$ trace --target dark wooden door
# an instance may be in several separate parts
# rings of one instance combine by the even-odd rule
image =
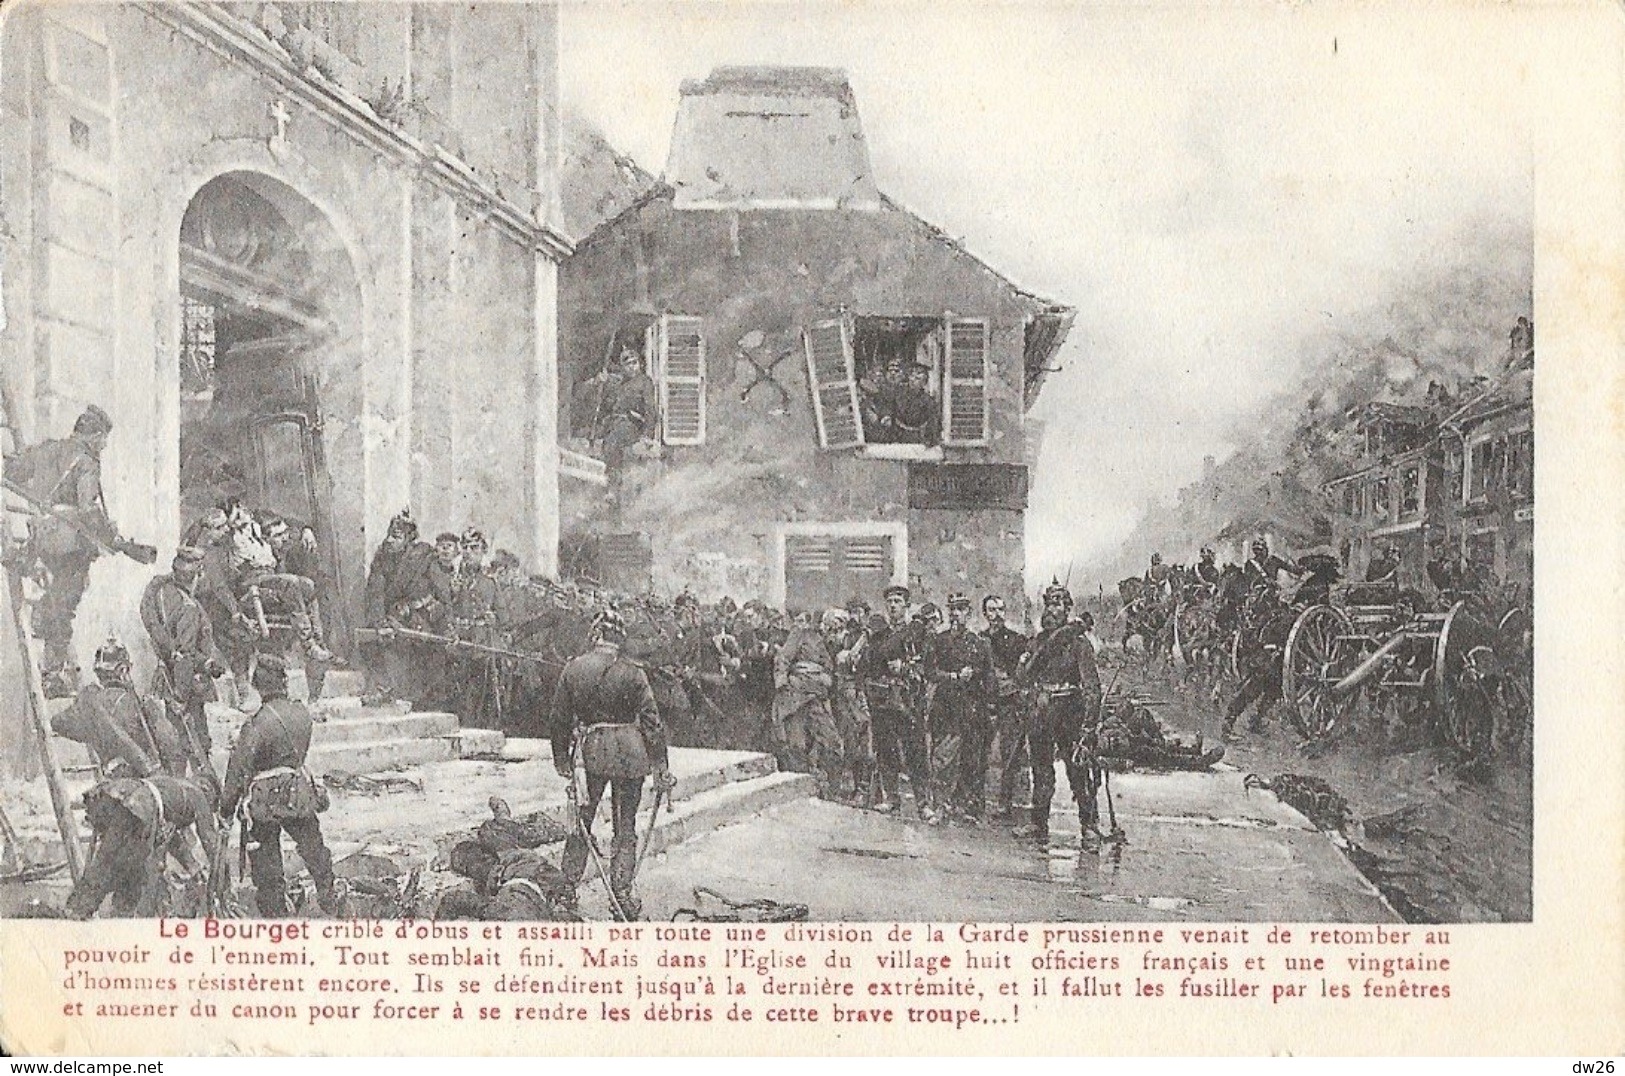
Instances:
[[[237,428],[246,487],[245,503],[287,518],[293,526],[309,525],[316,533],[318,542],[316,576],[330,645],[344,650],[349,628],[347,610],[354,596],[344,590],[358,574],[341,571],[332,512],[332,482],[322,445],[322,415],[312,363],[316,343],[303,335],[288,335],[235,345],[222,357],[217,368],[216,407],[220,417]]]

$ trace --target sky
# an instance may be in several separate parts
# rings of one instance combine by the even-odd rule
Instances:
[[[850,77],[881,190],[964,242],[971,251],[1025,288],[1078,309],[1076,324],[1030,417],[1045,425],[1027,522],[1029,580],[1112,553],[1151,499],[1166,499],[1200,474],[1204,455],[1223,459],[1270,399],[1300,380],[1297,342],[1383,300],[1392,281],[1470,220],[1488,213],[1528,220],[1531,202],[1525,11],[1443,3],[1427,11],[1355,6],[865,2],[575,3],[563,9],[563,98],[651,173],[664,168],[681,82],[727,64],[804,64],[845,68]]]

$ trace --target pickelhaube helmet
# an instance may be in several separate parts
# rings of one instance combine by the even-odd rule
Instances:
[[[1042,598],[1045,605],[1060,604],[1070,608],[1073,603],[1073,598],[1068,588],[1052,577],[1052,583],[1044,590]]]
[[[403,509],[390,520],[388,527],[388,534],[392,536],[399,536],[409,539],[415,538],[420,531],[408,508]]]
[[[77,417],[74,427],[74,433],[91,435],[111,432],[113,424],[107,412],[98,406],[93,404],[86,407],[84,411]]]
[[[132,665],[129,651],[116,636],[110,635],[107,639],[95,652],[93,669],[98,672],[114,670]]]
[[[595,617],[591,630],[595,638],[612,642],[624,642],[627,637],[627,629],[625,621],[621,614],[613,608],[606,608]]]

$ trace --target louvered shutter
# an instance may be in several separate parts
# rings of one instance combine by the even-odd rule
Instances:
[[[844,320],[836,319],[817,323],[805,329],[803,335],[820,445],[827,450],[862,446],[865,442],[861,423],[850,333]]]
[[[986,319],[950,318],[946,320],[946,352],[943,375],[944,443],[952,445],[980,445],[989,442],[987,396],[989,365],[989,329]]]
[[[660,331],[660,385],[663,440],[667,445],[699,445],[704,443],[705,429],[706,360],[701,318],[663,314]]]

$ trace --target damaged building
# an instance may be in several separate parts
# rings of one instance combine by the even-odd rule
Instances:
[[[950,590],[1022,594],[1029,470],[1037,446],[1025,417],[1072,322],[1073,310],[1024,291],[878,189],[849,81],[840,70],[813,68],[723,68],[683,86],[664,180],[582,240],[560,274],[562,567],[621,589],[691,590],[704,599],[757,597],[803,610],[879,595],[886,585],[904,583],[939,599]],[[618,361],[630,354],[647,379],[654,413],[640,418],[634,443],[607,453],[606,411],[625,407],[614,390]]]
[[[559,12],[555,4],[67,3],[7,4],[0,30],[0,192],[0,302],[6,450],[66,435],[87,403],[104,407],[115,425],[102,467],[109,511],[125,532],[169,554],[183,528],[214,499],[227,495],[313,525],[332,589],[330,641],[344,652],[358,614],[366,561],[392,515],[408,505],[427,529],[477,526],[539,568],[552,569],[557,548],[556,264],[572,249],[557,221]],[[98,560],[75,627],[81,665],[110,630],[145,646],[135,607],[151,572],[119,557]]]

